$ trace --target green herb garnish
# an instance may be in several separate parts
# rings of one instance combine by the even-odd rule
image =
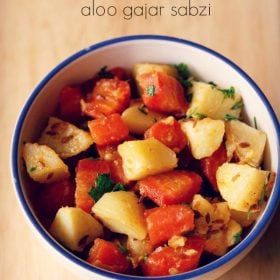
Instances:
[[[138,109],[140,112],[146,115],[148,114],[147,109],[147,107],[143,104],[139,106]]]
[[[232,85],[229,89],[220,89],[219,87],[219,90],[223,93],[224,97],[225,100],[227,98],[234,99],[235,95],[235,89]]]
[[[187,118],[197,118],[201,119],[207,117],[207,115],[202,113],[197,112],[196,110],[197,109],[193,110],[194,111],[186,115]]]
[[[241,240],[242,229],[241,231],[237,233],[233,236],[234,240],[234,244],[239,243]]]
[[[120,183],[119,183],[115,184],[115,185],[112,190],[113,192],[116,191],[126,191],[126,186]]]
[[[120,183],[116,184],[110,179],[110,174],[106,173],[102,174],[101,172],[97,177],[95,181],[95,187],[92,187],[91,189],[88,193],[94,200],[96,203],[103,195],[103,194],[108,192],[121,190],[125,190],[125,186]]]
[[[148,85],[147,90],[147,94],[150,96],[154,96],[155,94],[155,85]]]
[[[128,250],[124,245],[120,244],[119,245],[120,252],[124,255],[127,255],[128,254]]]
[[[246,215],[246,219],[249,220],[250,220],[251,216],[251,208],[247,211]]]
[[[255,115],[254,117],[254,125],[255,129],[258,129],[257,121]]]
[[[237,110],[242,108],[243,106],[243,102],[241,101],[236,102],[230,109],[233,110]]]
[[[105,66],[104,66],[99,70],[98,75],[99,76],[103,78],[108,78],[110,79],[114,77],[114,75],[106,69],[109,67]]]
[[[177,71],[179,76],[178,79],[180,83],[181,83],[183,87],[187,89],[188,88],[192,87],[192,83],[189,81],[190,75],[187,64],[183,63],[179,63],[179,64],[174,65]]]
[[[224,116],[224,120],[229,121],[233,120],[237,120],[239,118],[233,115],[227,114]]]
[[[37,167],[31,167],[29,170],[29,172],[33,172],[36,171]]]
[[[212,81],[208,82],[208,84],[212,85],[213,87],[217,87],[217,84]]]
[[[270,179],[271,173],[269,173],[268,176],[267,176],[263,187],[262,190],[259,201],[259,203],[258,203],[260,207],[263,203],[264,203],[266,195],[267,187]]]

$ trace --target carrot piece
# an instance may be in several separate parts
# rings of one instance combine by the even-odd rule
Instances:
[[[175,118],[171,116],[167,118],[159,121],[153,125],[146,131],[144,135],[145,139],[151,138],[155,138],[160,141],[171,149],[175,152],[177,153],[181,151],[187,144],[187,140],[186,136],[181,129],[181,127],[179,123],[174,119]]]
[[[168,75],[164,73],[156,72],[149,72],[151,73],[146,73],[139,76],[139,85],[143,92],[142,97],[144,104],[149,108],[156,111],[169,114],[173,114],[177,116],[185,115],[188,108],[188,103],[184,96],[184,90],[180,82],[173,77]]]
[[[194,214],[191,208],[185,205],[171,205],[167,206],[163,206],[150,209],[145,211],[148,233],[152,246],[157,246],[162,244],[172,237],[174,235],[180,235],[194,228]]]
[[[48,184],[45,184],[41,186],[35,198],[35,203],[40,213],[45,217],[50,218],[54,218],[55,214],[61,207],[66,206],[74,206],[74,202],[75,184],[69,179],[64,180]]]
[[[110,167],[108,162],[103,160],[83,159],[78,162],[76,169],[76,176],[75,180],[76,180],[75,202],[76,206],[84,210],[85,212],[90,213],[91,209],[94,204],[93,200],[88,193],[91,188],[95,186],[95,181],[99,173],[110,173]]]
[[[94,244],[91,249],[90,248],[89,255],[87,261],[93,265],[110,271],[119,273],[123,273],[128,269],[129,263],[128,259],[123,255],[118,247],[115,243],[98,238],[94,240]]]
[[[121,113],[129,104],[129,100],[131,95],[130,86],[127,81],[121,81],[116,77],[112,79],[102,79],[98,81],[93,89],[91,100],[87,102],[82,101],[82,112],[87,115],[91,117],[98,118],[110,115],[114,113]]]
[[[223,144],[209,157],[205,158],[201,160],[201,165],[203,173],[206,177],[210,183],[213,189],[213,190],[218,191],[218,188],[216,178],[216,172],[219,166],[220,166],[227,161],[227,157],[226,150],[224,146],[224,144]]]
[[[138,182],[140,193],[142,196],[150,198],[153,201],[159,206],[175,204],[184,203],[191,203],[192,199],[195,194],[199,192],[202,183],[202,179],[197,173],[190,171],[177,170],[157,175],[150,176],[143,179]]]
[[[81,91],[79,87],[75,87],[67,86],[62,89],[59,95],[59,111],[61,118],[62,118],[69,121],[74,121],[80,118],[81,118],[81,109],[80,102],[82,97],[81,95]]]
[[[166,247],[162,247],[161,250],[157,250],[150,254],[142,266],[144,275],[147,276],[164,276],[182,273],[193,270],[193,269],[197,268],[204,247],[205,241],[201,238],[197,236],[192,236],[187,238],[185,246],[176,248]]]
[[[119,114],[112,114],[111,116],[99,118],[88,122],[88,126],[92,137],[94,142],[98,145],[109,145],[113,144],[118,143],[127,138],[129,133],[129,130],[127,126],[121,118]]]

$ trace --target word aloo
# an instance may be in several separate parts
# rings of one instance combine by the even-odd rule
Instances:
[[[119,7],[121,10],[121,14],[124,20],[130,20],[135,17],[141,17],[147,19],[150,17],[158,17],[163,15],[164,11],[169,10],[169,15],[174,16],[211,16],[211,4],[205,5],[195,5],[193,0],[185,1],[186,5],[166,7],[164,6],[156,6],[147,4],[136,6],[129,6]],[[91,5],[81,7],[81,14],[84,16],[96,16],[100,17],[105,16],[112,16],[110,17],[116,16],[119,12],[116,6],[112,5],[99,5],[97,0],[92,0]]]

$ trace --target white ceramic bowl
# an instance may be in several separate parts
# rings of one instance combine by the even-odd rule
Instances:
[[[142,279],[140,277],[116,274],[93,267],[72,254],[55,241],[42,226],[35,215],[27,195],[27,179],[22,164],[20,153],[23,141],[35,141],[50,115],[54,112],[60,90],[66,85],[83,81],[88,79],[104,65],[111,67],[118,66],[129,68],[136,62],[158,62],[174,64],[182,62],[187,63],[193,74],[205,81],[213,81],[223,88],[233,85],[242,96],[245,104],[245,116],[252,125],[254,116],[256,117],[259,128],[267,133],[268,139],[268,144],[265,151],[264,168],[280,174],[279,137],[280,131],[279,124],[271,106],[257,85],[240,68],[223,56],[207,48],[192,42],[170,37],[147,35],[123,37],[96,44],[80,51],[67,59],[54,68],[38,85],[31,94],[23,108],[15,128],[12,146],[12,175],[18,200],[26,217],[37,235],[50,250],[52,254],[56,254],[60,260],[84,279]],[[215,279],[227,271],[235,265],[252,249],[264,232],[269,224],[277,207],[280,196],[280,178],[277,174],[275,185],[266,208],[248,235],[235,247],[224,256],[209,264],[190,272],[174,276],[160,277],[160,279]]]

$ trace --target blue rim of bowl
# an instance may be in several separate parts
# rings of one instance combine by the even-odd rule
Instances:
[[[101,42],[93,45],[78,52],[69,57],[56,66],[36,87],[31,94],[24,106],[17,121],[13,136],[11,151],[12,162],[11,160],[12,174],[16,192],[20,202],[29,220],[44,239],[50,245],[62,255],[77,265],[82,267],[92,272],[98,273],[103,276],[113,279],[170,279],[170,276],[174,280],[191,279],[213,271],[226,264],[247,249],[263,233],[276,211],[280,198],[280,176],[276,176],[275,188],[273,194],[270,198],[270,205],[266,209],[261,220],[257,223],[244,240],[231,250],[227,254],[208,264],[192,271],[177,275],[158,277],[130,276],[132,275],[117,274],[94,267],[70,253],[50,237],[46,231],[40,224],[29,207],[20,184],[18,164],[19,138],[21,134],[21,130],[30,106],[44,86],[62,69],[75,60],[91,52],[104,47],[128,41],[143,40],[152,40],[167,41],[187,45],[196,48],[212,55],[223,61],[239,73],[251,86],[261,99],[269,113],[275,128],[277,136],[277,141],[278,167],[277,174],[280,174],[280,156],[279,152],[280,126],[272,107],[261,90],[251,78],[237,65],[219,53],[202,45],[186,40],[174,37],[157,35],[134,35],[119,37]]]

